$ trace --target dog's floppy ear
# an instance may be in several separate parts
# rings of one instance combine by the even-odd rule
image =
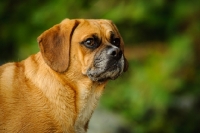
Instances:
[[[39,44],[40,50],[44,60],[52,69],[58,72],[64,72],[68,69],[69,65],[70,53],[70,48],[71,38],[73,33],[75,29],[78,25],[80,23],[76,20],[72,20],[66,19],[65,20],[42,33],[37,39]]]
[[[126,72],[128,69],[129,65],[127,60],[124,56],[124,70],[122,71]]]

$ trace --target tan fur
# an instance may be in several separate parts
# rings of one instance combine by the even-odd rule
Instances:
[[[81,19],[77,20],[72,20],[66,19],[66,20],[46,31],[41,36],[37,37],[41,52],[31,56],[25,60],[17,63],[9,63],[0,67],[0,133],[77,133],[85,133],[88,127],[88,123],[105,86],[106,82],[100,83],[92,81],[85,75],[88,67],[92,65],[93,57],[95,52],[104,48],[104,46],[99,47],[97,50],[92,52],[79,44],[82,39],[87,35],[95,32],[104,39],[106,38],[107,30],[112,29],[119,34],[116,28],[110,21],[104,20],[85,20]]]

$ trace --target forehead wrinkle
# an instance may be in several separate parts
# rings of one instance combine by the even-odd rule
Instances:
[[[110,38],[113,37],[117,36],[117,33],[116,35],[115,30],[114,32],[112,26],[111,28],[109,24],[109,26],[107,25],[103,25],[104,27],[104,31],[105,33],[104,34],[106,38],[107,41],[110,42]]]
[[[117,29],[115,27],[110,21],[105,21],[103,25],[105,25],[103,26],[108,29],[106,31],[106,35],[109,39],[111,36],[116,37],[120,37],[120,36]]]
[[[101,25],[96,21],[91,21],[91,23],[100,29],[101,27]]]
[[[103,24],[101,20],[90,20],[90,23],[92,27],[96,27],[94,28],[98,30],[94,30],[96,31],[94,33],[98,35],[99,39],[105,38],[106,36],[106,32],[109,27],[105,27],[104,23],[105,24],[104,22]]]
[[[115,37],[117,35],[119,38],[120,36],[119,32],[115,25],[111,22],[107,21],[105,21],[106,24],[110,26],[112,30],[110,30],[114,35]]]
[[[86,21],[85,19],[84,23],[83,23],[80,25],[79,26],[77,29],[76,31],[75,29],[76,34],[77,34],[82,37],[80,38],[82,39],[86,37],[93,36],[91,35],[97,34],[98,35],[100,31],[100,27],[99,24],[94,21]],[[82,31],[80,32],[77,31]]]

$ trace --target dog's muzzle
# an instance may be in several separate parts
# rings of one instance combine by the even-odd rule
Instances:
[[[124,57],[122,52],[120,48],[117,47],[112,45],[113,46],[108,46],[104,49],[96,54],[94,59],[93,66],[87,70],[87,75],[92,81],[96,81],[101,82],[106,81],[109,79],[115,79],[119,76],[120,76],[123,71],[124,67]]]

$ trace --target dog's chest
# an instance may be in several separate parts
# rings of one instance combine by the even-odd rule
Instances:
[[[91,118],[91,116],[98,102],[101,95],[101,90],[100,92],[97,88],[93,88],[89,91],[84,89],[80,91],[79,98],[79,104],[78,102],[79,111],[77,119],[75,124],[75,128],[77,133],[84,133],[90,118]]]

